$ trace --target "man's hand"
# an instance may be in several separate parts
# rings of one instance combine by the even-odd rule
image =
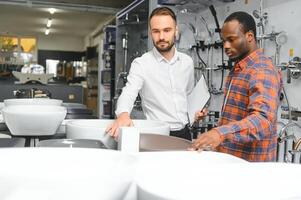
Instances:
[[[107,127],[106,132],[107,133],[111,136],[115,138],[115,140],[118,136],[118,130],[120,127],[124,127],[133,126],[133,123],[131,119],[130,118],[129,113],[125,112],[123,113],[121,113],[117,118],[111,125]]]
[[[220,134],[215,130],[213,129],[205,133],[199,135],[199,136],[193,143],[189,149],[190,150],[199,150],[210,149],[210,150],[214,149],[218,146],[219,146],[222,141]]]
[[[207,116],[208,112],[208,110],[209,109],[205,108],[201,110],[196,112],[195,115],[195,121],[198,121],[202,119],[206,116]]]

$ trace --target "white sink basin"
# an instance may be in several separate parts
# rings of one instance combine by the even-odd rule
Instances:
[[[71,121],[75,121],[79,119],[64,119],[56,131],[56,134],[66,134],[66,124],[70,122]]]
[[[4,122],[3,121],[2,112],[3,107],[4,109],[4,103],[2,102],[0,102],[0,123]]]
[[[135,157],[116,151],[97,149],[67,148],[13,148],[9,149],[0,149],[1,164],[0,177],[0,183],[1,187],[0,194],[0,199],[15,200],[19,199],[42,200],[55,200],[66,199],[79,200],[86,199],[90,200],[109,199],[122,199],[130,186],[133,179]]]
[[[35,98],[17,98],[15,99],[5,99],[4,102],[5,106],[18,105],[46,105],[61,106],[63,102],[62,100],[54,99]]]
[[[78,120],[72,121],[67,123],[66,128],[66,134],[68,139],[97,139],[103,142],[106,147],[110,149],[117,149],[117,143],[112,137],[105,133],[107,127],[115,121],[113,120]],[[133,120],[134,126],[138,128],[141,133],[149,133],[165,135],[169,135],[169,125],[163,122],[146,120]]]
[[[184,152],[176,152],[176,154],[162,153],[158,154],[151,153],[150,156],[143,154],[138,155],[139,164],[136,176],[138,200],[163,200],[172,199],[176,200],[197,199],[204,199],[209,200],[224,199],[239,200],[243,199],[252,200],[256,199],[293,200],[301,199],[300,181],[301,177],[301,165],[297,165],[276,163],[250,163],[230,155],[213,152],[202,152],[198,154],[194,152],[197,155],[185,155]]]
[[[42,200],[63,199],[71,199],[75,200],[84,199],[94,200],[98,199],[151,200],[165,200],[169,199],[180,200],[204,199],[208,200],[223,199],[239,200],[243,199],[252,200],[256,199],[293,200],[301,199],[300,181],[301,177],[301,165],[278,163],[250,163],[230,155],[213,152],[150,152],[131,154],[127,154],[117,151],[98,149],[70,148],[8,148],[0,150],[1,163],[0,178],[0,199],[7,199],[11,200],[20,199]]]
[[[176,168],[178,168],[177,166],[181,167],[181,165],[189,165],[187,166],[193,165],[202,166],[210,164],[210,165],[215,164],[220,165],[218,164],[233,163],[249,163],[247,161],[237,157],[227,154],[217,152],[207,151],[198,152],[194,151],[166,151],[162,152],[140,152],[134,155],[138,156],[138,160],[142,167],[147,166],[152,163],[155,164],[162,163],[162,165],[176,165],[175,169]],[[181,161],[181,163],[178,162]]]
[[[52,135],[56,133],[56,131],[65,117],[67,112],[66,108],[61,106],[32,105],[15,105],[13,106],[8,106],[3,108],[2,112],[4,120],[12,135],[33,136]]]

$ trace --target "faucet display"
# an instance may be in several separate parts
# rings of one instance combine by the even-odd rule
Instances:
[[[295,155],[291,153],[293,152],[290,150],[288,150],[288,140],[292,140],[293,142],[292,150],[293,149],[294,149],[296,145],[294,144],[299,143],[295,140],[297,140],[294,134],[287,134],[287,130],[292,127],[296,127],[300,129],[301,129],[301,126],[295,122],[293,122],[291,121],[281,128],[278,138],[278,143],[280,143],[284,142],[284,156],[283,158],[284,162],[288,162],[290,161],[289,159],[288,152],[292,154],[292,161],[296,160],[295,159]]]
[[[292,156],[292,163],[296,163],[297,156],[299,156],[299,162],[301,165],[301,149],[298,148],[301,146],[301,138],[299,138],[295,144],[293,146],[293,150],[290,150],[289,152]]]
[[[294,150],[298,150],[301,145],[301,138],[299,138],[299,140],[295,143],[294,148]]]

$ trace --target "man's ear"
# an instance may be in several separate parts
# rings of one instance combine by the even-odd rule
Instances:
[[[178,26],[176,26],[175,31],[175,41],[179,42],[177,41],[179,41],[181,37],[181,33],[178,28]]]
[[[250,42],[254,41],[255,40],[256,42],[256,38],[254,37],[254,33],[252,31],[248,31],[246,34],[247,41]]]

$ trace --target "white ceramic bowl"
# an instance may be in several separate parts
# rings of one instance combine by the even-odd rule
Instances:
[[[176,200],[197,199],[215,200],[216,199],[231,199],[236,200],[245,199],[249,200],[258,199],[293,200],[301,199],[301,192],[299,188],[299,184],[301,177],[301,165],[286,164],[280,163],[250,163],[243,160],[227,154],[212,152],[200,152],[202,153],[192,152],[189,156],[189,152],[155,152],[150,153],[140,153],[137,155],[139,159],[136,176],[138,200],[161,200],[172,199]],[[255,188],[246,187],[252,185],[256,185]],[[232,192],[234,188],[235,192]]]
[[[142,167],[147,166],[152,163],[156,164],[161,163],[163,164],[161,165],[176,165],[175,168],[179,168],[177,166],[181,167],[181,165],[186,165],[190,166],[193,165],[202,166],[210,164],[214,164],[237,163],[249,163],[247,161],[229,154],[222,153],[209,151],[204,151],[200,152],[194,151],[166,151],[162,152],[140,152],[136,154],[140,166],[141,163]]]
[[[90,200],[109,199],[123,199],[133,179],[134,166],[136,158],[132,156],[124,154],[122,152],[99,149],[69,148],[12,148],[8,149],[0,149],[1,164],[0,177],[0,183],[1,187],[0,194],[0,199],[8,199],[12,200],[19,199],[42,200],[66,199],[79,200],[86,199]]]
[[[88,107],[86,105],[78,103],[62,103],[62,106],[69,108],[78,108],[85,109]]]
[[[16,105],[14,106],[10,106],[3,108],[2,112],[5,122],[11,133],[13,135],[33,136],[52,135],[56,133],[56,131],[62,122],[65,117],[67,112],[65,107],[59,106],[34,105]]]
[[[79,119],[64,119],[56,131],[56,134],[64,134],[65,136],[66,132],[66,124],[70,122],[70,121],[74,121]]]
[[[1,111],[0,112],[0,123],[4,123],[4,119]]]
[[[190,151],[171,151],[169,152],[141,152],[134,155],[138,158],[137,168],[136,181],[138,191],[135,191],[138,195],[137,199],[150,200],[156,200],[178,199],[178,198],[182,199],[183,195],[188,197],[183,199],[202,199],[202,194],[197,194],[202,190],[199,188],[193,192],[194,196],[196,194],[200,195],[190,198],[189,194],[181,194],[184,192],[194,183],[200,182],[204,181],[198,175],[200,171],[203,171],[206,166],[219,166],[228,163],[232,163],[243,164],[248,162],[232,155],[207,151],[200,152]],[[213,176],[212,178],[217,181],[218,177]],[[172,190],[175,194],[169,195]],[[168,186],[166,182],[171,182]],[[213,189],[217,190],[220,188],[215,188]]]
[[[4,103],[2,102],[0,102],[0,124],[3,120],[2,114],[2,110],[4,107]]]
[[[48,105],[57,106],[61,106],[63,102],[62,100],[54,99],[35,98],[34,98],[17,98],[13,99],[5,99],[4,102],[5,106],[18,105]]]
[[[231,199],[236,200],[245,199],[249,200],[258,199],[270,199],[281,200],[286,199],[293,200],[301,199],[300,181],[301,177],[301,165],[286,164],[280,163],[250,163],[226,154],[211,152],[202,152],[189,155],[182,152],[169,153],[162,152],[158,153],[139,153],[138,157],[139,163],[136,176],[138,200],[158,200],[175,199],[173,200],[200,199],[212,200],[221,199]]]
[[[67,139],[97,139],[103,142],[106,147],[110,149],[117,149],[117,144],[115,140],[105,132],[107,127],[115,121],[113,120],[78,120],[74,121],[67,122],[66,129]],[[138,128],[141,133],[149,133],[165,135],[169,135],[169,125],[163,122],[158,121],[142,120],[133,120],[134,126]]]

